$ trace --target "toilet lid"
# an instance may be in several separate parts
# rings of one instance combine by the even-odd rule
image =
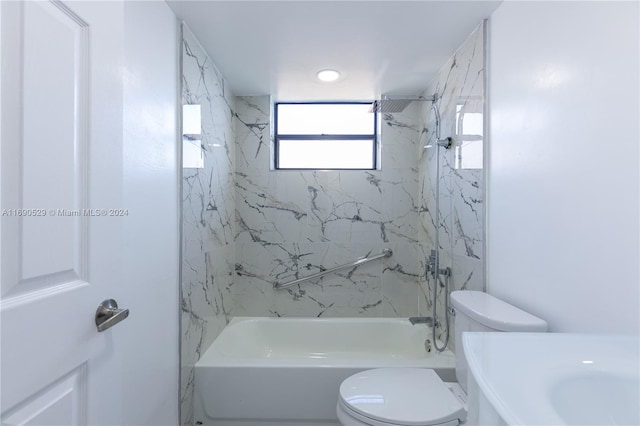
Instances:
[[[436,425],[459,419],[461,421],[466,420],[466,413],[462,405],[452,393],[446,385],[433,370],[417,368],[381,368],[358,373],[344,380],[340,387],[340,398],[344,405],[359,414],[374,420],[400,425],[415,426]]]

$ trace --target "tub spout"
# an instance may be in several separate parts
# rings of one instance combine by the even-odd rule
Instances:
[[[432,324],[432,318],[430,317],[409,317],[409,320],[412,325],[419,324],[428,324],[430,327]]]

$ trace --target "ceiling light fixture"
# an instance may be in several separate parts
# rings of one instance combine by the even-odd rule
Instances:
[[[338,71],[330,69],[326,69],[319,71],[317,74],[317,78],[322,81],[327,82],[331,82],[335,81],[340,77],[340,73]]]

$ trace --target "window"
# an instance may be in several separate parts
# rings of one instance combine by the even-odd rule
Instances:
[[[370,103],[276,103],[275,108],[275,169],[319,169],[323,170],[340,169],[372,170],[377,168],[377,114],[369,112]]]

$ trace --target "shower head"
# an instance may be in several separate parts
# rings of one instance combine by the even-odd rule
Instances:
[[[398,113],[403,111],[412,101],[407,99],[389,100],[386,99],[382,100],[377,100],[373,102],[369,111],[373,113]]]
[[[373,102],[369,111],[371,113],[398,113],[403,111],[412,101],[425,101],[434,102],[438,100],[438,95],[436,93],[431,97],[427,98],[420,96],[384,96],[381,100],[377,100]]]

